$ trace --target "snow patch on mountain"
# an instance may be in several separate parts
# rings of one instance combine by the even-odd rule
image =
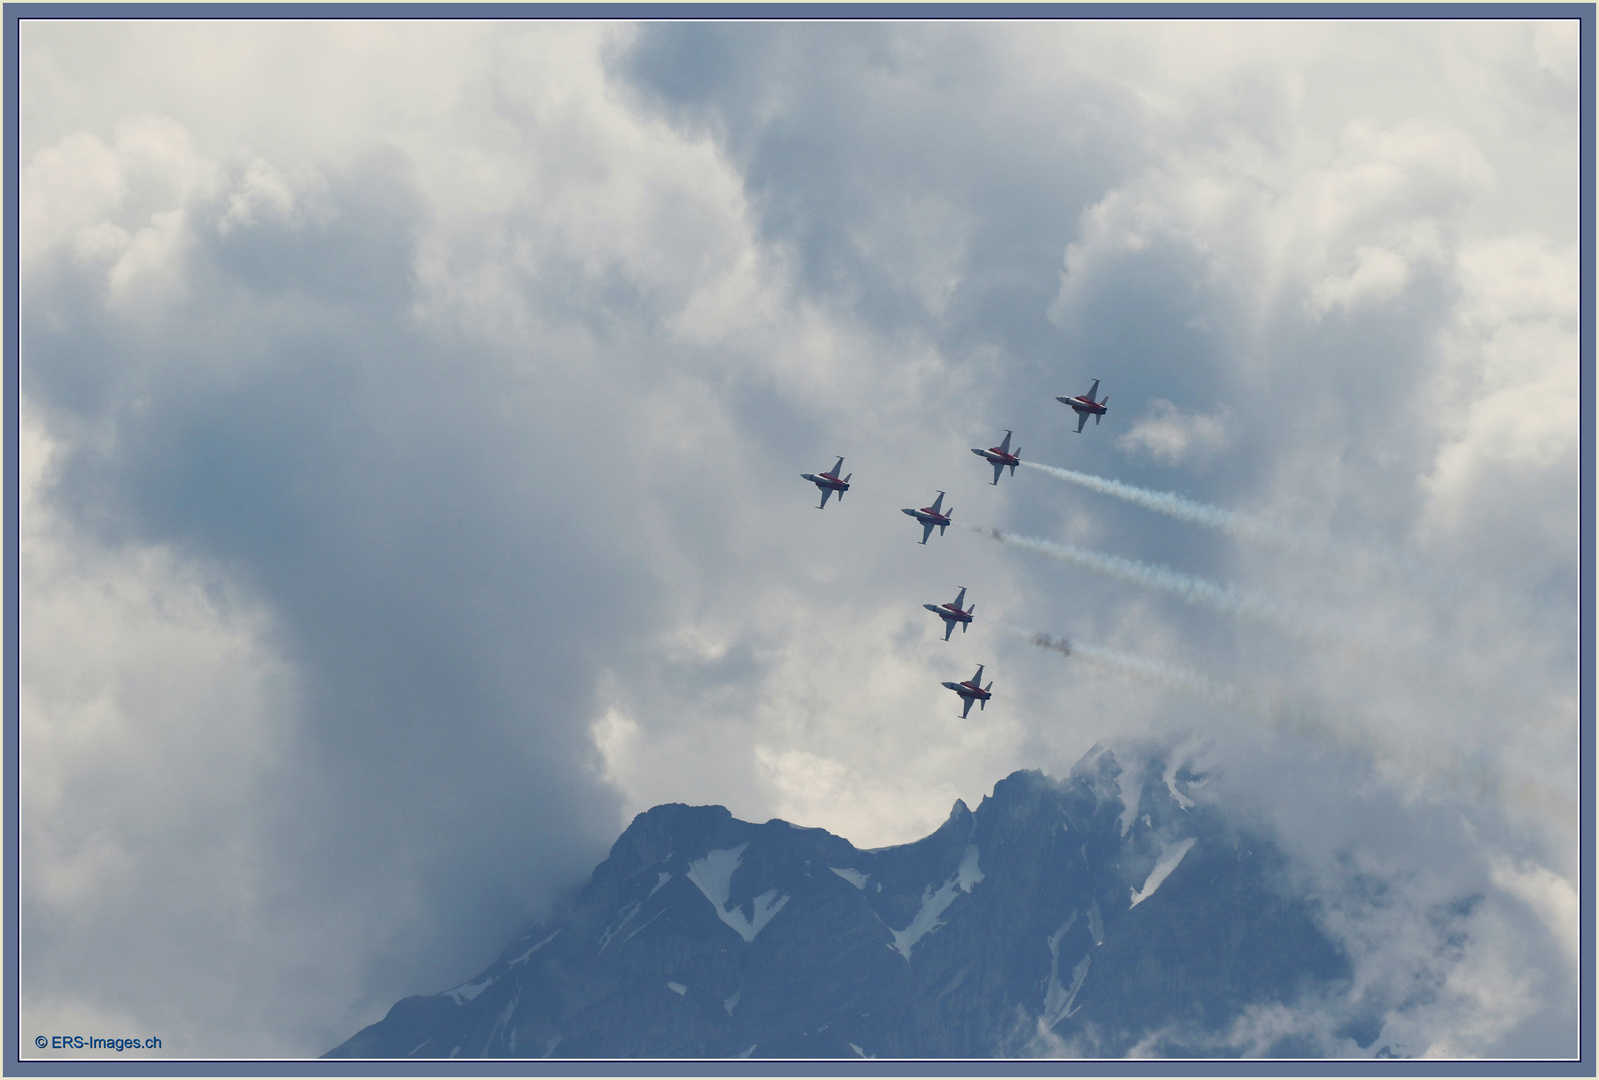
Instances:
[[[734,848],[713,850],[700,859],[691,862],[686,875],[711,902],[718,912],[722,912],[730,893],[731,877],[741,863],[743,851],[748,847],[747,841]]]
[[[976,845],[968,844],[965,850],[962,861],[957,871],[957,882],[960,889],[964,892],[969,894],[974,886],[982,881],[985,877],[978,864],[979,851]]]
[[[1102,943],[1104,938],[1103,927],[1103,920],[1096,900],[1091,903],[1088,913],[1088,920],[1091,936],[1096,947]]]
[[[646,899],[651,896],[669,881],[673,875],[669,872],[658,872],[658,880],[656,884],[647,895]]]
[[[562,931],[558,928],[556,931],[532,946],[518,957],[508,962],[507,966],[513,966],[527,961],[530,956],[555,939]]]
[[[447,992],[458,1006],[474,999],[495,980],[498,976],[491,976],[478,983],[465,984]]]
[[[687,985],[671,981],[667,981],[667,987],[680,996],[686,995]]]
[[[856,870],[845,868],[829,867],[832,872],[850,883],[859,890],[863,891],[871,876]]]
[[[1061,1019],[1070,1017],[1075,1011],[1072,1007],[1085,979],[1091,964],[1092,953],[1085,953],[1073,970],[1073,981],[1062,1008]]]
[[[613,938],[625,928],[638,913],[641,909],[641,903],[633,903],[624,908],[619,919],[610,926],[600,936],[600,951],[603,952]]]
[[[1059,950],[1062,939],[1074,924],[1079,912],[1074,908],[1068,919],[1047,939],[1052,959],[1051,971],[1047,983],[1044,1004],[1043,1027],[1051,1029],[1066,1016],[1066,1011],[1070,1006],[1081,981],[1075,982],[1070,993],[1065,989],[1059,980]]]
[[[894,931],[894,947],[909,962],[912,949],[917,942],[943,925],[939,918],[955,899],[957,890],[967,894],[986,877],[979,866],[979,850],[976,845],[968,844],[955,875],[946,881],[935,891],[931,884],[924,889],[921,906],[909,925],[902,930]]]
[[[665,914],[668,909],[664,907],[643,924],[631,930],[617,943],[619,949],[629,941]]]
[[[1196,842],[1196,837],[1177,842],[1164,844],[1162,853],[1141,889],[1131,893],[1131,907],[1135,907],[1144,900],[1153,895],[1160,885],[1179,864]]]
[[[917,942],[943,925],[938,918],[955,899],[958,880],[958,876],[945,881],[935,893],[932,884],[924,889],[921,905],[916,915],[907,927],[899,931],[894,931],[894,947],[909,962],[912,949]]]
[[[752,899],[750,916],[745,916],[741,905],[731,911],[726,910],[732,876],[742,861],[742,853],[748,846],[747,842],[734,848],[713,850],[701,859],[692,862],[686,875],[712,904],[718,918],[738,933],[747,943],[753,941],[755,937],[786,904],[790,896],[778,896],[775,888]]]
[[[497,1017],[488,1037],[485,1043],[484,1056],[487,1056],[487,1049],[504,1031],[520,1000],[521,995],[519,990],[516,995],[509,1001]]]
[[[746,919],[741,909],[736,909],[731,912],[718,912],[723,920],[743,937],[746,942],[752,942],[755,937],[787,903],[790,898],[789,895],[777,896],[777,889],[771,889],[751,900],[752,916]]]
[[[1132,765],[1117,777],[1116,781],[1124,809],[1119,818],[1121,836],[1126,837],[1136,816],[1140,804],[1144,778],[1143,769]]]
[[[1180,765],[1180,759],[1175,758],[1168,765],[1164,773],[1163,778],[1166,787],[1175,802],[1184,810],[1188,810],[1195,805],[1194,801],[1179,791],[1176,786],[1176,773]]]

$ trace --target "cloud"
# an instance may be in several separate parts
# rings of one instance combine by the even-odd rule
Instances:
[[[1134,423],[1131,429],[1117,439],[1118,446],[1129,451],[1145,453],[1163,465],[1175,465],[1190,459],[1201,461],[1228,443],[1228,427],[1236,420],[1225,407],[1213,415],[1183,416],[1177,406],[1161,397],[1150,400],[1145,415]]]

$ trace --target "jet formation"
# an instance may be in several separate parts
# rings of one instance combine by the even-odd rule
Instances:
[[[1071,407],[1077,414],[1078,425],[1076,432],[1081,434],[1089,416],[1093,415],[1097,427],[1100,420],[1108,411],[1108,395],[1097,403],[1094,399],[1100,381],[1096,378],[1086,394],[1069,398],[1061,395],[1057,400]]]
[[[1013,453],[1009,448],[1012,432],[1007,429],[1003,442],[997,447],[991,447],[986,450],[972,448],[972,452],[990,462],[994,468],[994,478],[990,486],[996,486],[1004,469],[1008,467],[1014,478],[1016,466],[1020,464],[1019,447]]]
[[[966,587],[962,586],[957,596],[952,602],[939,605],[923,604],[924,608],[938,615],[946,624],[945,642],[949,640],[955,625],[959,623],[964,634],[972,621],[975,603],[970,608],[962,610],[961,605],[966,593]]]
[[[953,507],[946,511],[940,511],[945,492],[939,490],[937,498],[931,506],[918,509],[904,508],[902,512],[916,519],[923,527],[923,536],[919,543],[925,545],[934,527],[938,528],[942,537],[951,522]]]
[[[959,682],[944,681],[942,685],[958,694],[964,702],[962,719],[967,718],[972,704],[976,700],[981,711],[986,708],[986,701],[991,698],[992,681],[984,688],[981,683],[984,665],[979,665],[975,674],[970,680]]]
[[[825,472],[819,475],[808,473],[800,474],[802,478],[814,483],[823,494],[818,509],[825,508],[829,497],[836,491],[841,503],[845,492],[850,488],[850,476],[839,478],[844,460],[842,455],[830,472]]]
[[[1058,396],[1057,400],[1073,409],[1077,418],[1076,433],[1081,434],[1090,415],[1097,424],[1108,411],[1109,395],[1096,401],[1100,380],[1094,379],[1087,393],[1074,397]],[[972,622],[976,604],[962,608],[967,590],[963,585],[954,600],[945,604],[923,604],[924,608],[939,616],[945,623],[944,641],[948,642],[958,622],[964,634]],[[932,505],[917,509],[903,508],[903,513],[914,518],[924,528],[920,544],[926,545],[934,528],[943,536],[952,519],[953,507],[943,510],[944,491],[939,491]],[[991,486],[996,486],[1007,467],[1013,477],[1020,462],[1020,449],[1009,448],[1013,432],[1007,429],[999,446],[986,449],[972,448],[972,453],[984,459],[995,470]],[[992,679],[986,687],[981,684],[985,665],[980,664],[972,679],[960,682],[942,682],[943,686],[957,693],[963,700],[962,720],[967,718],[974,700],[982,711],[992,696]],[[841,476],[844,459],[841,455],[831,470],[819,474],[801,473],[802,478],[814,484],[822,494],[817,509],[824,509],[831,495],[837,491],[841,503],[853,474]]]

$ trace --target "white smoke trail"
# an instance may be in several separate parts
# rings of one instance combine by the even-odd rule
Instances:
[[[1176,692],[1243,713],[1279,729],[1286,728],[1301,710],[1292,709],[1284,699],[1215,680],[1201,673],[1161,661],[1074,642],[1062,637],[1005,627],[1008,631],[1026,637],[1032,644],[1084,662],[1094,667],[1149,685]]]
[[[1141,488],[1115,480],[1030,461],[1022,461],[1022,465],[1100,493],[1105,494],[1184,521],[1220,530],[1236,537],[1245,538],[1289,536],[1263,519],[1193,501],[1172,492],[1158,492]]]
[[[1395,574],[1414,576],[1421,568],[1408,565],[1397,553],[1380,551],[1368,545],[1357,552],[1346,545],[1289,528],[1262,516],[1233,511],[1195,501],[1171,492],[1158,492],[1111,479],[1030,461],[1022,461],[1022,465],[1099,493],[1108,495],[1178,520],[1217,530],[1235,539],[1263,544],[1291,554],[1314,557],[1346,566],[1367,565]]]
[[[1240,591],[1229,586],[1184,574],[1171,568],[1143,563],[1120,556],[1084,549],[1073,544],[1011,534],[992,527],[969,525],[972,530],[1000,542],[1029,550],[1118,579],[1166,591],[1191,603],[1206,606],[1223,613],[1264,622],[1290,631],[1301,637],[1322,639],[1328,637],[1325,628],[1317,626],[1304,614],[1265,597]]]

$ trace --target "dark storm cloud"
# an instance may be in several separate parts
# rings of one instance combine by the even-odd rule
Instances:
[[[1058,371],[1060,336],[1045,315],[1056,290],[1060,256],[1083,209],[1143,158],[1141,108],[1126,90],[1065,71],[1040,83],[1008,77],[1005,43],[969,26],[778,25],[647,24],[616,65],[646,99],[686,128],[712,131],[739,165],[762,238],[795,253],[803,285],[883,333],[927,334],[959,360],[988,345],[1009,354],[987,394],[996,397]]]
[[[611,835],[616,796],[601,783],[589,729],[598,665],[647,626],[654,591],[620,541],[629,526],[615,486],[602,481],[607,450],[584,441],[598,403],[558,380],[530,380],[510,359],[442,340],[411,322],[413,239],[426,214],[398,156],[383,152],[330,179],[320,221],[217,226],[225,208],[209,201],[188,207],[190,301],[138,335],[122,334],[105,310],[83,304],[67,329],[54,330],[31,312],[70,304],[48,279],[24,287],[24,392],[66,425],[112,431],[108,441],[77,447],[61,461],[51,501],[109,543],[163,544],[226,574],[276,614],[275,647],[298,669],[303,708],[290,760],[274,772],[275,893],[287,898],[369,896],[375,921],[403,937],[370,961],[381,992],[434,986],[473,965],[596,860]],[[396,913],[381,895],[405,894],[412,910]]]

